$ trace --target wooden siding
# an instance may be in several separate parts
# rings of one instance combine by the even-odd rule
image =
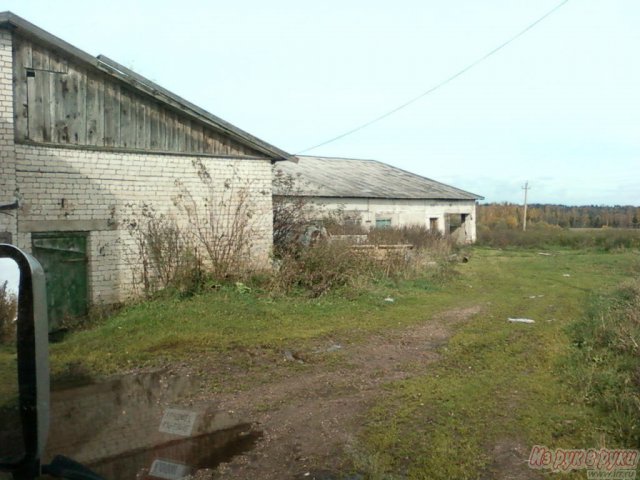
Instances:
[[[118,149],[232,156],[265,156],[210,126],[174,109],[102,72],[73,63],[55,52],[27,39],[14,34],[14,84],[15,130],[16,140],[48,144],[100,147],[107,149]]]

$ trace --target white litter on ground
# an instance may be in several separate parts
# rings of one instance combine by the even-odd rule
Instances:
[[[532,319],[522,318],[508,318],[509,323],[510,322],[519,323],[526,323],[531,324],[536,322]]]

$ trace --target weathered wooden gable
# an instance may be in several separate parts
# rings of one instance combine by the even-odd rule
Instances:
[[[87,66],[66,57],[63,53],[18,35],[14,35],[14,92],[15,132],[17,141],[117,149],[231,156],[265,156],[204,122],[199,121],[180,111],[91,66]]]

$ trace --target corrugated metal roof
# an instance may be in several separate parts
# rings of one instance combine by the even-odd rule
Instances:
[[[303,196],[336,197],[414,199],[472,200],[484,199],[483,197],[406,171],[378,161],[372,160],[306,156],[298,156],[298,163],[286,161],[277,163],[276,169],[301,179],[296,184]],[[287,193],[274,191],[275,194]]]

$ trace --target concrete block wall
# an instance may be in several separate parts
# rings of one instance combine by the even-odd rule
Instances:
[[[14,203],[16,187],[16,171],[14,145],[13,91],[12,66],[12,41],[11,32],[4,30],[0,30],[0,205]],[[15,211],[0,212],[0,234],[9,233],[13,241],[15,241],[17,230],[16,215]]]
[[[269,160],[196,157],[185,155],[166,155],[139,153],[123,153],[78,149],[44,147],[16,144],[15,149],[17,168],[17,182],[22,200],[18,224],[18,245],[29,250],[31,243],[30,232],[65,231],[88,231],[89,273],[90,296],[94,304],[120,302],[136,293],[133,282],[138,260],[135,240],[125,227],[132,220],[140,220],[142,205],[150,205],[157,214],[163,214],[174,219],[184,228],[188,225],[186,213],[178,207],[180,194],[188,190],[200,216],[208,211],[204,204],[212,197],[217,201],[223,197],[237,203],[238,193],[243,190],[248,194],[247,203],[251,215],[250,228],[252,233],[250,263],[254,268],[268,268],[272,239],[271,169]],[[203,164],[211,178],[209,185],[202,181],[194,161]],[[233,206],[225,211],[233,212]]]

